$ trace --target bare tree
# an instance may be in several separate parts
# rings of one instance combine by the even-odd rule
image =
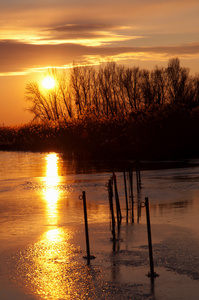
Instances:
[[[162,106],[168,103],[179,105],[183,105],[190,109],[199,106],[199,75],[193,77],[189,76],[189,69],[180,67],[180,62],[177,57],[168,61],[168,67],[164,68],[156,67],[153,71],[145,70],[141,70],[137,67],[127,68],[123,66],[119,66],[114,62],[110,62],[105,65],[101,65],[99,68],[90,66],[82,67],[74,65],[70,72],[63,71],[61,72],[55,69],[49,70],[48,75],[54,77],[57,86],[53,89],[47,90],[41,89],[37,83],[29,83],[26,87],[26,98],[32,105],[27,109],[34,114],[34,118],[43,121],[58,121],[65,120],[86,115],[91,117],[94,115],[99,117],[104,116],[108,118],[115,117],[120,115],[124,116],[144,108],[156,109],[158,105]]]
[[[145,108],[150,106],[153,102],[154,104],[154,96],[152,86],[150,71],[146,70],[142,70],[141,75],[141,81],[142,79],[141,85],[142,103],[143,103]]]
[[[127,68],[124,73],[123,80],[123,84],[125,88],[126,92],[126,102],[128,106],[131,110],[135,110],[139,109],[141,98],[141,73],[138,67],[134,67],[132,68]]]
[[[194,103],[195,105],[193,106],[199,106],[199,74],[196,74],[196,75],[193,79],[194,97]]]
[[[115,114],[115,110],[113,98],[113,89],[114,75],[115,63],[109,63],[103,68],[101,67],[98,72],[99,93],[100,98],[102,99],[101,104],[102,102],[102,110],[106,116],[114,116]]]
[[[55,88],[47,90],[40,88],[37,83],[31,83],[27,84],[26,89],[26,100],[32,105],[28,109],[34,116],[33,120],[50,121],[55,121],[62,120],[73,117],[71,97],[68,91],[66,74],[59,74],[57,70],[51,68],[46,75],[53,77],[56,82]]]
[[[27,101],[31,102],[31,106],[28,109],[30,112],[34,114],[34,116],[33,120],[39,120],[43,121],[48,120],[48,121],[52,119],[52,113],[50,105],[45,96],[44,98],[43,95],[40,91],[37,83],[28,83],[26,87],[26,97]]]
[[[166,68],[167,78],[167,96],[170,103],[177,104],[184,103],[186,100],[186,98],[189,86],[188,84],[189,74],[189,69],[180,67],[180,61],[177,57],[173,59],[169,60],[168,67]]]
[[[153,101],[158,104],[161,105],[162,105],[166,102],[165,93],[165,89],[166,85],[165,80],[165,72],[163,68],[160,68],[156,67],[155,69],[151,71],[151,82],[153,94],[154,99]]]

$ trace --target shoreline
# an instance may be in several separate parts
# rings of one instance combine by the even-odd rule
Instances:
[[[84,164],[98,165],[107,163],[107,165],[111,165],[116,163],[120,166],[127,166],[135,165],[136,162],[139,163],[139,167],[143,170],[153,170],[164,169],[179,168],[188,167],[199,166],[199,157],[182,158],[176,159],[161,159],[159,160],[151,159],[145,160],[147,159],[140,159],[142,160],[132,158],[132,159],[126,158],[128,159],[121,159],[123,158],[118,159],[114,157],[112,158],[102,158],[90,159],[85,157],[83,158],[78,158],[72,155],[73,156],[67,155],[69,154],[63,151],[51,150],[52,149],[42,151],[42,150],[35,151],[27,150],[5,149],[1,149],[1,143],[0,145],[0,153],[7,152],[14,153],[12,152],[21,153],[56,153],[62,156],[63,158],[64,159],[69,160],[73,159],[72,160],[76,162],[80,162]]]

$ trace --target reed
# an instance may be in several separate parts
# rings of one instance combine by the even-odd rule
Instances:
[[[4,126],[0,127],[0,150],[27,151],[55,151],[67,153],[68,157],[73,157],[79,160],[103,159],[108,160],[127,160],[131,159],[135,160],[144,159],[180,159],[198,157],[199,149],[199,134],[198,130],[199,124],[199,108],[189,110],[184,107],[177,107],[167,105],[163,107],[155,107],[148,110],[141,110],[127,116],[107,117],[98,118],[91,116],[86,116],[73,120],[61,122],[48,122],[27,124],[20,126]]]

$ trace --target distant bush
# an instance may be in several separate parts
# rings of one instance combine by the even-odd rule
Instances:
[[[0,137],[1,141],[0,146],[0,150],[35,151],[52,151],[63,152],[70,158],[72,157],[80,160],[111,159],[121,160],[136,159],[181,159],[195,157],[199,157],[199,135],[198,131],[199,125],[199,107],[189,110],[185,107],[179,107],[171,105],[166,105],[163,107],[155,105],[155,107],[141,110],[128,115],[129,116],[105,117],[99,118],[95,117],[83,116],[72,121],[52,122],[48,122],[40,124],[28,124],[18,127],[0,127]]]

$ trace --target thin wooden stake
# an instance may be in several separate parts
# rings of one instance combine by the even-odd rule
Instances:
[[[129,170],[129,181],[130,191],[130,195],[132,210],[132,223],[134,223],[134,205],[133,190],[133,171],[131,170]]]
[[[89,266],[90,262],[90,258],[91,259],[97,258],[95,256],[91,255],[90,254],[90,250],[89,237],[88,226],[87,215],[86,198],[86,194],[84,190],[82,193],[83,194],[79,196],[80,201],[81,200],[83,200],[84,217],[85,225],[85,230],[86,242],[87,256],[84,256],[85,259],[87,259],[87,263]]]
[[[109,199],[109,203],[111,214],[112,225],[112,229],[111,232],[112,230],[113,240],[117,239],[116,238],[115,229],[115,220],[113,206],[113,195],[112,184],[111,180],[109,180],[108,185]]]
[[[117,216],[118,232],[120,231],[120,227],[122,218],[120,205],[118,192],[117,185],[116,176],[114,172],[113,174],[113,178],[115,190],[115,194],[116,206]]]
[[[126,207],[126,221],[128,224],[128,200],[127,189],[126,174],[125,169],[123,173],[124,179],[124,185],[125,193]]]
[[[147,224],[148,240],[149,251],[150,267],[150,273],[149,271],[148,276],[154,278],[158,276],[159,275],[154,272],[154,268],[153,255],[152,246],[151,229],[150,221],[149,206],[148,199],[146,196],[145,200],[146,212]]]

